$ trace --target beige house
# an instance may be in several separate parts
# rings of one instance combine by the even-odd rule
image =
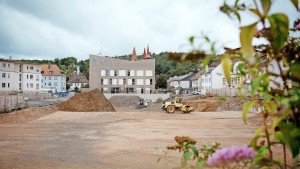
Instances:
[[[19,91],[28,92],[39,92],[41,89],[41,81],[42,77],[41,72],[41,66],[38,64],[26,63],[12,60],[0,59],[0,91],[3,92]]]
[[[104,92],[111,93],[150,93],[154,92],[155,88],[155,59],[151,59],[151,57],[145,58],[141,60],[136,60],[135,48],[131,61],[113,58],[94,55],[89,55],[90,64],[89,75],[90,73],[89,84],[90,90],[97,88]]]

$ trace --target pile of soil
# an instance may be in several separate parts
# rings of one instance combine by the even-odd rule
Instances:
[[[193,107],[194,109],[194,111],[205,112],[224,111],[241,111],[243,108],[244,103],[248,100],[239,98],[232,97],[228,97],[225,101],[220,99],[219,97],[214,97],[212,98],[205,98],[207,99],[200,98],[193,100],[186,100],[184,103]]]
[[[139,105],[139,103],[140,97],[138,96],[112,96],[109,100],[115,108],[116,107],[135,107]]]
[[[53,105],[49,105],[51,106],[37,107],[32,107],[17,111],[16,111],[9,113],[4,114],[0,114],[0,124],[7,124],[24,123],[37,119],[43,116],[51,114],[57,111],[59,111],[58,110],[57,106]]]
[[[94,89],[94,90],[87,92],[76,94],[72,97],[68,99],[68,100],[58,105],[58,109],[62,111],[66,111],[83,112],[90,112],[94,111],[107,112],[114,112],[115,110],[112,104],[110,103],[99,89]]]
[[[218,106],[219,106],[221,101],[215,100],[207,100],[200,99],[196,100],[191,100],[185,101],[184,105],[185,104],[193,107],[194,111],[199,112],[212,112],[217,111]]]

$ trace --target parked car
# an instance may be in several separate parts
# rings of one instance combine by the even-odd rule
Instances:
[[[201,95],[201,91],[195,91],[194,90],[193,95]]]

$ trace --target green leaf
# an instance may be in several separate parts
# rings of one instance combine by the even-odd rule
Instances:
[[[291,0],[291,1],[297,10],[298,10],[298,0]]]
[[[221,59],[223,71],[226,79],[229,84],[230,82],[230,78],[231,66],[230,59],[228,54],[225,54]]]
[[[200,168],[204,166],[205,162],[206,161],[197,161],[196,164],[196,168]]]
[[[185,151],[187,152],[184,152],[183,159],[183,164],[184,166],[188,163],[187,162],[193,154],[193,153],[189,151]]]
[[[245,119],[247,119],[247,115],[250,109],[251,108],[256,104],[258,103],[258,100],[252,100],[252,101],[244,103],[243,107],[242,116],[244,123],[247,124],[247,120]]]
[[[251,63],[251,64],[254,63],[254,50],[252,46],[252,40],[255,33],[257,23],[255,23],[250,25],[242,27],[241,29],[240,36],[241,48],[241,52],[244,58],[248,60],[247,61]]]
[[[261,4],[265,15],[267,15],[270,9],[271,5],[271,0],[261,0]]]
[[[288,36],[288,34],[289,28],[288,30],[289,22],[288,18],[285,14],[281,13],[277,13],[267,17],[271,25],[271,29],[272,41],[273,39],[272,45],[274,52],[275,55],[277,55],[282,48],[283,48]]]
[[[194,42],[195,37],[193,36],[192,35],[189,39],[190,44],[193,44]]]
[[[289,70],[289,73],[292,80],[295,81],[300,82],[300,63],[296,62],[292,64]]]
[[[253,8],[248,9],[253,13],[259,17],[261,17],[261,14],[260,13],[257,9]]]
[[[198,151],[195,146],[191,145],[190,146],[191,150],[192,150],[196,157],[200,156],[199,155]]]

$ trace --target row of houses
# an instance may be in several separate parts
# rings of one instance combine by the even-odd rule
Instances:
[[[61,71],[57,65],[53,64],[41,64],[27,63],[19,61],[8,59],[0,59],[0,92],[10,92],[14,91],[21,92],[33,92],[52,91],[53,93],[62,92],[66,92],[66,86],[67,82],[66,76],[63,71]],[[79,69],[77,69],[77,72],[70,78],[68,82],[71,86],[71,89],[74,89],[77,85],[79,88],[83,85],[88,83],[89,80],[80,78],[80,82],[77,77],[82,77],[83,75],[79,73]]]
[[[169,87],[174,89],[178,89],[180,88],[186,91],[202,91],[204,94],[206,90],[217,89],[238,88],[241,83],[243,88],[248,89],[252,80],[250,80],[251,76],[250,75],[242,76],[238,68],[238,66],[241,62],[232,63],[232,68],[230,74],[230,79],[228,83],[223,72],[222,64],[219,62],[213,62],[205,67],[203,70],[200,66],[200,70],[195,74],[191,73],[181,76],[177,76],[169,78],[167,82]],[[267,57],[260,57],[261,61],[262,71],[260,74],[267,72],[272,72],[276,74],[280,74],[280,69],[278,65],[275,60],[270,61]],[[282,79],[280,77],[276,78],[270,77],[271,78],[269,87],[274,88],[282,88],[284,84]],[[283,68],[282,61],[279,66]]]

